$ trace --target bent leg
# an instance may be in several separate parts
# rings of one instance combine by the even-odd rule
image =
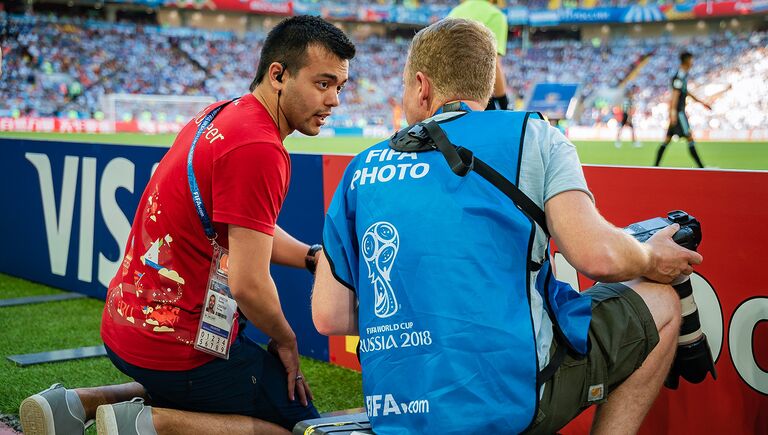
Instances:
[[[592,300],[592,319],[589,329],[590,350],[585,358],[569,353],[552,378],[546,383],[535,423],[527,433],[539,435],[555,433],[583,411],[594,405],[605,406],[614,402],[614,393],[636,372],[646,364],[649,357],[659,346],[659,328],[674,322],[674,308],[663,312],[665,304],[674,306],[667,298],[672,287],[657,285],[649,289],[639,286],[639,292],[625,284],[617,283],[599,283],[584,292]],[[636,419],[641,421],[647,409]],[[555,339],[553,348],[559,345]]]
[[[163,371],[146,369],[132,365],[122,360],[108,349],[108,353],[117,367],[126,374],[140,383],[146,390],[147,403],[154,409],[164,409],[216,415],[241,416],[263,422],[270,422],[290,430],[299,421],[320,417],[312,403],[305,407],[297,400],[289,400],[285,368],[279,359],[246,337],[238,336],[230,349],[229,359],[215,359],[198,367],[184,371]]]
[[[152,407],[152,418],[156,432],[160,435],[190,435],[199,434],[204,435],[217,433],[230,435],[249,434],[289,434],[290,432],[278,425],[254,418],[240,415],[232,415],[192,412]]]
[[[96,429],[100,435],[119,435],[132,434],[137,435],[198,434],[289,434],[288,430],[273,423],[252,417],[242,415],[187,411],[164,408],[145,406],[143,400],[135,399],[130,401],[100,406],[96,414]]]
[[[659,332],[659,342],[645,360],[640,368],[631,375],[609,395],[608,401],[598,407],[592,427],[592,434],[633,434],[637,432],[645,416],[650,409],[658,394],[674,359],[681,318],[679,297],[671,286],[640,280],[624,283],[634,290],[643,299],[651,314]]]
[[[74,390],[80,399],[86,414],[86,420],[94,419],[96,415],[96,411],[99,406],[107,404],[113,404],[130,400],[136,397],[146,398],[146,393],[144,387],[135,381],[130,383],[107,386],[103,386],[88,388],[79,388]]]

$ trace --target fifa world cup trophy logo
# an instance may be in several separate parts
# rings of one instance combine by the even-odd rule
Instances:
[[[387,222],[379,222],[370,226],[363,235],[361,244],[363,256],[368,268],[370,278],[374,288],[374,314],[380,318],[386,318],[395,314],[398,310],[398,303],[390,281],[390,275],[399,247],[399,236],[395,227]]]

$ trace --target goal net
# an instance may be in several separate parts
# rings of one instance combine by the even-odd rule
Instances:
[[[178,123],[185,123],[191,119],[202,109],[216,101],[213,97],[207,96],[145,95],[141,94],[107,94],[102,97],[101,104],[105,119],[109,121],[148,121]]]

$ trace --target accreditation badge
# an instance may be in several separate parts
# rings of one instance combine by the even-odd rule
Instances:
[[[211,354],[224,359],[228,359],[229,355],[232,334],[237,307],[236,300],[232,297],[228,283],[228,250],[213,242],[214,249],[206,292],[202,307],[201,315],[194,346],[195,349]]]

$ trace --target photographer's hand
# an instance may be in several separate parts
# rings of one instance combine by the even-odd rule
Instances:
[[[703,261],[703,257],[699,253],[683,248],[673,241],[672,237],[680,228],[679,224],[674,224],[659,231],[650,238],[645,244],[649,252],[650,256],[649,267],[643,275],[648,279],[662,283],[669,283],[682,274],[689,275],[693,272],[693,265],[698,265]]]

